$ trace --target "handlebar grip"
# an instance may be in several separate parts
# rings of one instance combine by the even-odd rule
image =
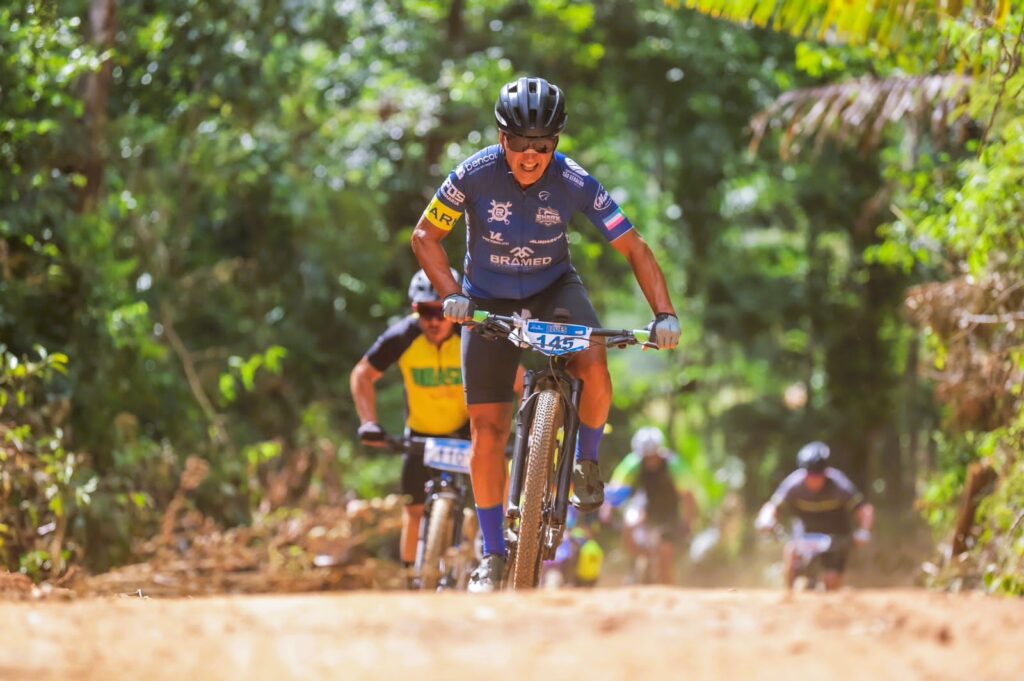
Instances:
[[[490,315],[488,311],[478,309],[473,312],[472,319],[473,322],[479,324],[485,322]]]
[[[636,339],[638,343],[643,344],[650,343],[650,332],[646,329],[639,329],[637,330],[633,330],[632,332]]]

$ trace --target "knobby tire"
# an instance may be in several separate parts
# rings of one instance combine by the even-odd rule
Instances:
[[[452,516],[452,500],[444,497],[437,497],[432,503],[424,552],[421,580],[421,590],[430,591],[435,591],[442,575],[442,562],[446,557],[447,550],[451,544],[454,518]]]
[[[545,390],[538,396],[530,431],[526,470],[520,509],[520,518],[517,544],[514,558],[510,567],[509,586],[515,590],[536,588],[539,576],[539,558],[542,541],[544,507],[551,491],[551,480],[555,450],[557,445],[557,431],[561,424],[561,402],[559,394],[553,390]]]

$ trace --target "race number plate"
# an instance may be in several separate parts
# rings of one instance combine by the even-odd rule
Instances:
[[[524,331],[527,341],[537,349],[548,355],[561,355],[586,350],[590,345],[591,328],[587,326],[536,321],[531,320],[526,323]]]
[[[793,542],[797,551],[804,555],[811,557],[819,555],[829,550],[832,543],[832,539],[830,535],[818,533],[807,533],[794,538]]]
[[[424,463],[427,467],[450,472],[469,474],[470,470],[469,466],[471,453],[470,442],[466,440],[447,438],[427,438],[424,445]]]

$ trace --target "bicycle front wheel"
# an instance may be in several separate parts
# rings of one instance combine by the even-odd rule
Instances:
[[[436,591],[440,579],[445,569],[446,552],[451,545],[453,529],[452,500],[444,497],[437,497],[432,502],[424,551],[421,579],[421,590]]]
[[[521,503],[518,537],[515,554],[510,567],[509,584],[515,590],[536,588],[539,575],[539,565],[544,526],[543,519],[545,504],[551,493],[551,480],[555,450],[557,446],[557,431],[562,426],[561,401],[559,393],[554,390],[545,390],[538,395],[530,432],[524,484]]]

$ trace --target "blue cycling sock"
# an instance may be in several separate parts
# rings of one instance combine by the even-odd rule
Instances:
[[[503,529],[504,513],[503,506],[500,504],[493,507],[485,508],[477,507],[477,511],[480,527],[483,537],[484,555],[492,555],[507,556],[507,550]]]
[[[579,428],[576,446],[576,461],[587,460],[598,464],[599,456],[598,451],[600,443],[604,433],[605,423],[596,428],[592,428],[587,426],[581,422]]]

